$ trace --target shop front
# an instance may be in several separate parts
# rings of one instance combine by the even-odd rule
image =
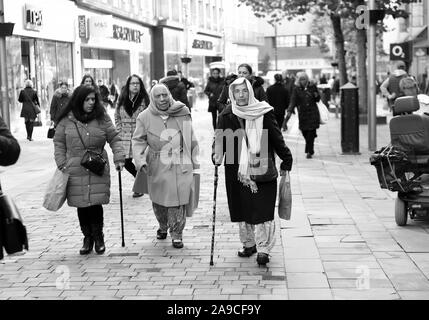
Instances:
[[[137,74],[142,77],[147,89],[150,88],[151,62],[150,64],[151,48],[151,33],[150,29],[109,15],[103,15],[81,9],[78,9],[78,29],[81,52],[80,53],[81,75],[90,74],[95,79],[97,83],[102,83],[109,86],[114,82],[120,88],[125,84],[128,76],[132,74]]]
[[[222,60],[221,39],[216,37],[212,37],[207,35],[197,34],[190,33],[189,32],[188,55],[191,59],[191,61],[187,66],[188,77],[195,85],[198,92],[199,89],[204,87],[206,79],[208,78],[210,70],[209,67],[210,63]],[[185,35],[184,31],[166,28],[164,28],[164,35],[165,72],[172,69],[179,70],[185,73],[186,67],[181,61],[181,59],[185,54]]]
[[[12,127],[20,117],[21,105],[18,101],[19,94],[24,85],[24,80],[31,79],[38,94],[42,112],[38,119],[42,121],[49,120],[49,106],[59,81],[67,81],[70,85],[74,85],[73,58],[73,44],[75,39],[74,26],[74,17],[73,13],[75,9],[74,3],[70,1],[56,0],[49,0],[36,2],[27,0],[4,0],[5,12],[5,21],[15,23],[13,35],[7,38],[7,59],[11,121]]]

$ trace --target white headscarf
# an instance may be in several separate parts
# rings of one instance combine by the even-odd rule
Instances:
[[[232,111],[236,116],[245,120],[245,131],[248,142],[248,146],[246,142],[245,137],[243,137],[238,175],[239,180],[245,185],[249,186],[253,192],[257,191],[256,183],[250,180],[249,165],[250,153],[255,154],[259,153],[261,149],[261,142],[263,126],[263,116],[274,108],[264,101],[260,102],[255,98],[253,88],[250,82],[245,78],[237,78],[229,87],[229,96],[232,106]],[[245,83],[249,92],[249,100],[247,106],[237,106],[233,93],[235,86]]]

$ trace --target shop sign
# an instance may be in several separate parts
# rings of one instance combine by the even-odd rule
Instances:
[[[79,15],[78,18],[78,22],[79,38],[83,39],[87,39],[88,38],[87,29],[87,23],[86,16],[84,15]]]
[[[201,40],[194,39],[196,40],[193,41],[192,48],[197,49],[213,50],[213,42],[209,41]]]
[[[24,8],[24,27],[26,30],[39,31],[41,30],[43,23],[43,17],[42,10],[39,8],[35,6],[26,4]]]
[[[128,41],[130,42],[141,43],[141,37],[144,35],[141,31],[134,29],[126,27],[119,26],[117,25],[113,25],[113,38],[119,40]]]
[[[93,38],[112,38],[113,34],[113,18],[110,14],[105,16],[94,16],[89,18],[89,25],[90,37]]]

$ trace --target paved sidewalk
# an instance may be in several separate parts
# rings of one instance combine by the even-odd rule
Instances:
[[[53,144],[40,138],[32,143],[20,140],[23,151],[20,161],[15,167],[1,169],[2,185],[15,199],[25,220],[30,239],[30,251],[24,255],[6,258],[0,266],[0,299],[199,299],[215,300],[244,299],[429,299],[429,223],[425,221],[412,221],[405,227],[396,227],[393,212],[395,194],[379,188],[375,170],[369,163],[366,126],[360,126],[361,156],[342,156],[340,146],[340,120],[333,115],[329,123],[318,131],[315,159],[305,160],[303,139],[298,129],[295,116],[291,120],[291,128],[284,136],[294,155],[294,164],[292,172],[293,211],[291,221],[281,221],[277,218],[277,239],[268,268],[258,268],[254,257],[242,259],[235,255],[240,246],[236,225],[230,222],[225,193],[223,167],[220,167],[217,209],[215,265],[210,268],[209,263],[212,225],[213,167],[210,160],[212,135],[211,116],[203,99],[193,112],[194,125],[201,148],[201,186],[200,207],[192,218],[188,219],[184,235],[185,248],[179,250],[172,248],[170,238],[163,241],[155,240],[157,225],[148,196],[137,199],[131,197],[132,178],[127,172],[123,172],[126,248],[121,247],[121,237],[117,173],[112,172],[112,189],[111,204],[105,206],[106,253],[100,256],[93,254],[83,257],[78,254],[82,239],[75,209],[65,206],[57,213],[51,213],[41,207],[42,197],[48,180],[53,172]],[[385,145],[389,139],[388,126],[378,126],[378,147]]]

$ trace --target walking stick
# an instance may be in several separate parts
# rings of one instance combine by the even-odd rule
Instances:
[[[212,266],[214,265],[213,260],[214,249],[215,231],[216,211],[217,188],[218,184],[218,167],[219,166],[215,165],[214,184],[213,206],[213,213],[212,232],[211,252],[210,262],[210,266]]]
[[[122,240],[122,247],[125,247],[124,234],[124,227],[123,212],[123,208],[122,191],[122,183],[121,172],[122,171],[118,170],[119,184],[120,206],[121,218],[121,222]]]

